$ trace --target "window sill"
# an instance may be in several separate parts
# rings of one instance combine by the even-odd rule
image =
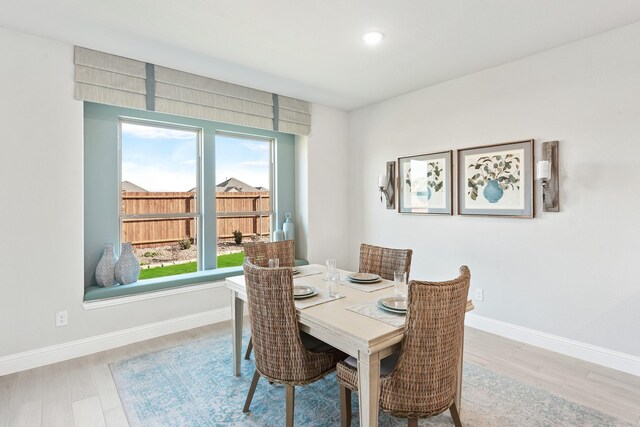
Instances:
[[[131,296],[131,302],[149,298],[185,292],[194,291],[221,286],[214,282],[220,282],[229,277],[243,275],[242,266],[237,266],[184,274],[177,276],[164,277],[144,280],[126,285],[119,285],[105,288],[94,285],[85,288],[84,302],[85,309],[95,308],[126,302],[122,301],[105,304],[105,300],[120,299]],[[295,265],[307,265],[309,261],[297,259]],[[139,294],[150,294],[147,298]]]

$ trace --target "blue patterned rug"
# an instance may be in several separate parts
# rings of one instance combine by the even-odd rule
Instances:
[[[269,384],[264,378],[259,381],[249,414],[244,414],[242,410],[254,369],[253,361],[242,361],[242,373],[239,378],[232,375],[231,334],[224,334],[205,338],[175,347],[111,364],[111,370],[129,423],[132,427],[145,426],[285,426],[284,412],[285,393],[284,386]],[[605,414],[497,374],[477,365],[465,363],[463,385],[462,422],[466,426],[630,426]],[[317,382],[303,387],[296,387],[295,406],[295,426],[340,426],[339,390],[334,373]],[[420,422],[420,426],[453,426],[448,412]],[[406,426],[406,421],[380,413],[380,426]],[[357,395],[353,394],[353,427],[358,425]]]

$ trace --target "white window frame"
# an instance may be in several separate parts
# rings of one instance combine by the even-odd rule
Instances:
[[[152,120],[121,116],[118,119],[118,178],[119,218],[118,247],[121,247],[123,232],[123,221],[126,219],[140,219],[148,218],[152,219],[173,218],[194,218],[196,226],[197,264],[196,270],[201,271],[203,264],[203,245],[201,236],[203,235],[202,206],[201,188],[202,164],[203,130],[202,128],[167,122],[163,122]],[[196,133],[196,174],[195,197],[195,212],[191,213],[166,213],[144,214],[125,214],[122,209],[123,202],[122,195],[122,124],[125,123],[160,128],[171,129]]]

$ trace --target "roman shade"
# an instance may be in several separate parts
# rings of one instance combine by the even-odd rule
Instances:
[[[311,122],[310,108],[308,102],[181,71],[76,46],[74,58],[75,66],[75,98],[79,100],[152,111],[270,130],[299,135],[309,135]]]

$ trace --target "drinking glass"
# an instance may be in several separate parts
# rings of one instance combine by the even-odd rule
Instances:
[[[326,265],[325,280],[330,282],[332,273],[336,271],[336,260],[334,259],[327,259],[326,261]]]
[[[408,288],[406,281],[406,274],[404,270],[394,271],[394,295],[400,297],[407,298]]]
[[[337,291],[338,284],[340,280],[340,273],[338,270],[334,269],[333,271],[329,272],[328,283],[329,296],[332,298],[337,298],[340,296],[338,292]]]
[[[275,258],[273,259],[269,259],[268,264],[270,269],[271,268],[275,268],[279,267],[279,259]]]

